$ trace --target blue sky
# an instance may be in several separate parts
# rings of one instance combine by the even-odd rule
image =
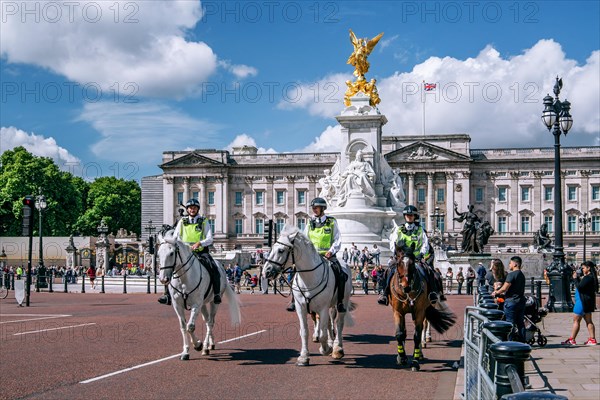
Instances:
[[[89,179],[105,174],[134,179],[159,173],[161,151],[200,148],[223,149],[242,144],[254,144],[262,151],[337,151],[339,131],[334,117],[342,111],[345,83],[354,69],[345,63],[352,51],[348,30],[352,29],[359,38],[385,34],[369,58],[371,68],[366,78],[376,78],[382,102],[379,108],[389,121],[383,135],[420,134],[423,97],[419,90],[422,80],[438,83],[436,92],[426,94],[426,133],[469,133],[474,148],[552,146],[553,139],[539,120],[543,98],[552,88],[557,73],[564,79],[563,95],[571,101],[575,127],[561,143],[566,146],[600,145],[600,9],[598,1],[505,1],[456,2],[416,1],[270,2],[124,1],[26,2],[2,0],[0,38],[1,110],[0,119],[2,152],[21,144],[36,154],[53,157],[61,167]]]

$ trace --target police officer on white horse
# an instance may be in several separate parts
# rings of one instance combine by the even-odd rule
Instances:
[[[196,198],[191,198],[185,205],[188,216],[180,219],[175,228],[175,236],[182,241],[190,246],[192,250],[203,266],[206,267],[210,275],[214,296],[213,300],[215,304],[221,304],[220,289],[220,276],[218,268],[215,262],[209,252],[208,248],[213,242],[212,231],[207,219],[203,216],[199,215],[200,208],[200,204]],[[171,301],[168,289],[158,300],[161,304],[170,304]]]
[[[333,217],[323,214],[327,207],[327,201],[320,197],[316,197],[310,203],[314,215],[304,229],[304,233],[313,244],[321,256],[328,260],[336,277],[337,291],[337,312],[347,312],[343,301],[347,276],[343,271],[341,266],[336,256],[341,247],[341,236],[337,222]],[[294,299],[287,307],[287,311],[295,311],[295,306]]]
[[[417,262],[421,262],[421,266],[424,267],[426,274],[433,278],[430,281],[439,293],[441,289],[433,277],[433,272],[429,270],[433,267],[426,262],[431,259],[429,241],[424,228],[416,221],[418,217],[418,209],[412,205],[407,205],[403,210],[403,215],[406,223],[398,227],[390,237],[390,248],[395,255],[396,246],[411,248],[414,244],[414,255]],[[384,305],[388,305],[388,300],[390,279],[395,270],[395,265],[387,271],[387,278],[385,290],[378,299],[378,303]],[[410,283],[414,284],[416,281],[410,272],[408,278]]]

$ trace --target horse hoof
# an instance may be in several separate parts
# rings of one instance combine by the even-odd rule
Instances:
[[[418,362],[414,361],[413,360],[411,367],[411,371],[414,372],[415,372],[420,370],[420,366]]]
[[[345,354],[343,350],[344,349],[339,348],[335,350],[334,350],[332,354],[332,357],[335,359],[339,359],[343,358]]]
[[[314,336],[313,338],[312,336],[312,341],[313,343],[317,343],[319,342],[319,338],[318,336]]]
[[[203,344],[202,342],[198,342],[194,347],[195,350],[197,351],[201,351],[203,348]]]
[[[426,342],[422,342],[421,345],[422,348],[426,348],[427,346]]]
[[[188,325],[187,328],[187,332],[192,333],[195,331],[195,325],[191,324],[193,325]]]
[[[210,347],[210,350],[215,350],[215,346],[213,343]]]
[[[332,354],[332,348],[330,347],[325,348],[321,347],[320,350],[321,355],[327,356]]]
[[[408,359],[406,357],[402,357],[398,355],[397,358],[397,365],[402,366],[406,366],[408,363]]]
[[[210,354],[210,350],[209,352],[208,348],[204,348],[202,351],[201,355],[205,356]]]
[[[304,360],[298,359],[297,363],[295,364],[298,366],[309,366],[309,359],[302,359]]]
[[[183,355],[182,354],[180,358],[182,361],[186,361],[189,360],[189,354],[184,354]]]

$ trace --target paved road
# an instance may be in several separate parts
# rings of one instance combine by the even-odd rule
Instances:
[[[136,399],[195,398],[259,398],[320,399],[324,398],[355,399],[452,399],[457,373],[451,366],[460,359],[463,307],[473,300],[466,296],[450,296],[449,304],[459,318],[457,325],[443,337],[434,335],[435,341],[425,351],[426,360],[419,373],[395,367],[394,327],[390,308],[377,305],[375,296],[353,296],[358,308],[355,312],[356,325],[345,330],[345,358],[340,362],[318,355],[318,346],[311,343],[311,366],[303,369],[294,365],[299,349],[298,323],[295,314],[285,312],[286,299],[274,295],[242,294],[242,325],[229,325],[226,306],[219,311],[215,332],[216,340],[222,342],[210,356],[203,357],[195,351],[187,363],[178,360],[182,342],[176,317],[171,307],[157,304],[156,295],[136,294],[118,294],[32,293],[31,308],[20,308],[10,299],[0,301],[0,399],[24,398],[64,399],[75,398],[132,398]],[[412,343],[407,343],[408,351],[412,351]],[[412,337],[412,323],[407,334]],[[107,378],[103,375],[120,372]]]

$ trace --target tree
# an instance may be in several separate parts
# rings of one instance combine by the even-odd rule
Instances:
[[[96,229],[103,217],[110,230],[114,235],[121,228],[134,232],[139,236],[141,233],[141,189],[139,185],[136,181],[129,181],[112,177],[101,177],[89,184],[89,191],[87,192],[86,209],[85,213],[77,220],[76,227],[81,235],[97,235]]]
[[[48,207],[44,210],[42,233],[48,236],[68,236],[79,215],[83,212],[82,192],[87,184],[82,179],[73,177],[70,173],[61,171],[50,157],[39,157],[30,153],[23,147],[19,146],[11,150],[5,151],[0,157],[1,166],[0,177],[0,233],[7,236],[21,236],[22,200],[25,195],[38,195],[40,188],[46,199]],[[34,226],[36,235],[38,226],[37,222]]]

